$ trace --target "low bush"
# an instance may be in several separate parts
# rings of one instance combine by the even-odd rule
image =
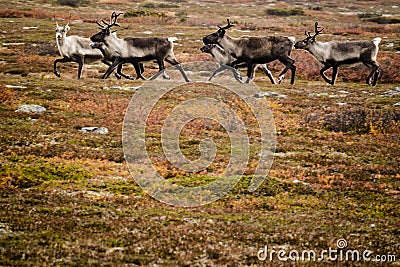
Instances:
[[[152,16],[159,17],[163,18],[168,16],[164,13],[160,12],[155,12],[144,10],[131,10],[133,11],[128,11],[124,13],[124,17],[126,18],[131,17],[143,17]]]
[[[396,133],[400,132],[400,112],[396,110],[368,110],[360,108],[355,109],[348,109],[330,113],[322,116],[317,121],[317,123],[320,127],[329,131],[340,132],[353,132],[358,134],[375,133],[380,133],[384,134],[391,133]]]
[[[5,10],[0,10],[0,17],[3,18],[40,18],[40,19],[52,17],[52,14],[49,13],[41,10],[23,10],[7,9],[3,9]]]
[[[364,19],[364,21],[373,22],[380,24],[399,24],[400,22],[400,18],[392,17],[385,17],[381,16],[379,17],[375,17]]]
[[[299,8],[290,9],[280,8],[276,8],[274,9],[266,9],[265,12],[267,15],[284,16],[297,16],[295,15],[301,16],[305,14],[303,10]]]
[[[87,0],[57,0],[57,3],[60,5],[64,5],[68,6],[75,7],[82,5],[84,5],[88,4],[89,1]]]
[[[379,24],[396,24],[400,23],[400,18],[396,17],[388,16],[382,16],[382,14],[374,12],[372,13],[364,13],[358,14],[358,16],[362,21],[373,22]]]
[[[146,2],[141,4],[140,3],[140,7],[145,8],[178,8],[181,6],[174,4],[160,3],[150,2]]]

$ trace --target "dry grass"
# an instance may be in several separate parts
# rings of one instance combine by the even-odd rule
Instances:
[[[94,266],[101,265],[124,266],[292,266],[293,262],[259,262],[257,252],[266,245],[275,250],[283,248],[300,250],[336,248],[338,238],[346,238],[351,249],[370,250],[375,254],[398,254],[399,245],[400,147],[399,110],[394,104],[400,102],[400,96],[381,96],[385,92],[400,86],[398,45],[399,25],[384,25],[359,21],[356,14],[339,14],[338,11],[367,12],[372,4],[393,13],[393,4],[382,1],[352,1],[351,10],[339,10],[339,3],[318,1],[319,9],[309,8],[301,0],[298,4],[306,14],[289,17],[267,16],[263,11],[268,8],[294,9],[291,2],[259,3],[252,1],[166,1],[180,8],[152,8],[148,10],[165,13],[167,17],[148,16],[139,18],[121,18],[118,36],[148,36],[147,31],[159,36],[176,36],[180,39],[175,46],[177,58],[183,62],[212,60],[208,55],[200,53],[201,37],[215,30],[215,26],[225,24],[228,9],[229,15],[238,25],[229,32],[234,36],[275,34],[294,35],[298,41],[317,19],[327,30],[320,40],[372,39],[377,36],[384,37],[378,59],[382,66],[382,75],[376,88],[363,84],[368,72],[364,67],[341,69],[336,86],[325,84],[319,74],[320,64],[305,51],[292,51],[298,69],[295,86],[286,81],[273,87],[264,75],[258,73],[254,83],[262,90],[283,93],[287,98],[267,98],[275,119],[277,142],[274,161],[268,177],[256,192],[250,193],[247,189],[257,161],[253,152],[243,178],[227,196],[218,201],[202,207],[186,209],[167,206],[151,198],[134,182],[124,161],[121,137],[124,113],[135,91],[116,89],[141,85],[140,81],[117,80],[113,77],[105,81],[98,79],[106,68],[102,65],[84,67],[83,80],[76,80],[77,66],[73,63],[60,66],[62,77],[57,79],[52,72],[52,61],[59,56],[55,47],[53,14],[66,19],[71,11],[74,19],[70,33],[89,36],[97,31],[94,17],[107,19],[112,10],[120,10],[123,2],[125,11],[140,9],[141,1],[108,0],[78,8],[59,6],[53,1],[30,1],[29,7],[22,1],[0,3],[1,43],[25,43],[0,47],[0,266]],[[226,132],[213,122],[202,120],[191,121],[182,131],[182,152],[191,159],[199,156],[198,143],[205,136],[215,137],[218,149],[217,160],[204,171],[190,175],[172,166],[161,152],[160,127],[171,107],[185,100],[181,95],[196,90],[189,86],[177,95],[168,94],[150,116],[147,145],[156,169],[165,177],[183,185],[192,186],[212,181],[227,165],[229,150]],[[48,110],[43,114],[26,114],[14,112],[21,104],[40,104]],[[315,266],[328,265],[365,266],[366,262],[296,262],[296,266]],[[233,96],[220,94],[253,127],[251,117]],[[106,126],[109,134],[80,133],[77,129],[83,126]],[[145,77],[149,77],[156,72],[154,63],[146,63]],[[283,66],[275,62],[268,65],[275,75],[282,70]],[[216,92],[205,88],[202,94],[215,96]],[[251,131],[252,140],[259,141],[257,131]],[[22,30],[33,25],[38,29]],[[126,68],[127,73],[133,72],[133,68]]]

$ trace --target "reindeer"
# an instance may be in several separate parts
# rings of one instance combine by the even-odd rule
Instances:
[[[169,79],[165,72],[164,60],[176,67],[181,73],[186,82],[190,81],[187,77],[179,62],[177,61],[173,52],[173,38],[161,38],[157,37],[139,38],[128,37],[123,39],[118,38],[117,36],[111,33],[110,29],[114,26],[119,26],[117,19],[120,14],[112,13],[110,24],[102,21],[104,25],[101,25],[96,19],[96,23],[100,26],[101,31],[90,38],[92,42],[101,42],[105,44],[110,51],[114,51],[112,56],[115,56],[115,60],[103,76],[105,80],[119,64],[130,62],[134,65],[137,75],[140,79],[145,79],[140,72],[138,63],[144,61],[149,61],[156,60],[159,67],[159,72],[150,79],[153,80],[157,78],[161,73],[165,79]]]
[[[320,62],[325,66],[320,70],[320,74],[327,83],[334,85],[338,74],[338,70],[339,66],[347,64],[353,64],[361,62],[369,68],[373,68],[366,80],[367,85],[371,85],[371,81],[373,78],[372,86],[376,86],[380,71],[380,65],[376,60],[379,47],[378,46],[382,38],[376,38],[372,41],[344,41],[340,42],[336,41],[326,42],[320,42],[316,41],[316,36],[320,34],[325,28],[318,27],[318,22],[315,22],[315,32],[313,36],[310,32],[304,31],[307,37],[303,40],[296,43],[295,46],[296,49],[304,49],[311,53]],[[324,72],[331,68],[332,68],[332,79],[327,78]]]
[[[226,52],[223,48],[216,44],[208,44],[200,48],[200,50],[204,53],[208,53],[212,55],[216,62],[220,64],[220,67],[212,73],[208,80],[209,82],[216,75],[221,72],[227,69],[230,69],[236,79],[237,80],[242,83],[242,80],[239,73],[233,68],[229,66],[230,64],[236,60],[236,59]],[[257,67],[267,75],[270,80],[272,84],[276,84],[271,72],[269,70],[266,64],[260,65],[262,64],[258,64]],[[234,66],[236,67],[241,67],[248,66],[245,64],[241,64],[239,65]]]
[[[110,66],[112,62],[110,58],[104,57],[102,52],[99,50],[94,50],[90,45],[91,42],[89,38],[87,38],[76,36],[67,36],[67,34],[70,29],[71,15],[68,20],[67,25],[60,27],[55,17],[54,19],[56,22],[56,41],[58,49],[60,54],[63,58],[54,60],[54,73],[57,77],[61,76],[57,69],[57,63],[62,62],[74,62],[78,63],[78,79],[82,78],[81,77],[82,69],[84,63],[93,63],[97,61],[101,61],[107,65]],[[121,73],[121,68],[119,68],[116,75],[119,80],[121,76],[132,79],[129,75],[125,75]]]
[[[93,43],[93,42],[89,45],[94,49],[99,49],[103,55],[104,56],[104,60],[103,62],[109,66],[111,66],[115,59],[115,56],[113,56],[113,52],[109,50],[109,49],[104,43],[98,42]],[[121,80],[121,76],[127,79],[133,80],[133,77],[129,75],[126,75],[121,72],[123,63],[117,66],[117,73],[115,73],[116,77]],[[141,64],[140,62],[139,67],[140,74],[144,72],[144,68],[142,62]],[[136,79],[140,78],[137,75]]]
[[[59,26],[56,20],[56,39],[57,45],[59,52],[62,57],[61,59],[56,59],[54,62],[54,73],[57,77],[61,76],[57,69],[57,62],[74,62],[78,63],[78,79],[82,78],[81,77],[82,69],[84,63],[90,63],[98,61],[103,59],[102,53],[98,50],[93,50],[90,46],[90,39],[77,36],[67,36],[67,32],[70,30],[69,23],[70,25],[71,15],[66,26]]]
[[[243,36],[239,38],[232,38],[226,34],[226,30],[234,26],[227,18],[227,25],[223,27],[218,27],[218,31],[208,35],[203,38],[203,44],[218,44],[233,57],[237,59],[228,65],[234,67],[234,66],[243,62],[247,64],[247,79],[246,83],[249,83],[254,75],[254,70],[257,64],[265,64],[277,60],[283,63],[287,67],[279,74],[278,82],[281,83],[287,71],[290,69],[292,74],[291,80],[291,84],[294,84],[296,66],[294,65],[295,61],[289,57],[295,41],[294,37],[265,36],[255,37]]]

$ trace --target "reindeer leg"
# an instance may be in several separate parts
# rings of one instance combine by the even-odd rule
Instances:
[[[325,76],[324,72],[330,68],[332,67],[329,65],[324,65],[324,66],[320,71],[320,73],[323,78],[327,83],[332,84],[332,81]]]
[[[110,64],[107,60],[103,60],[101,61],[109,67],[111,66],[111,62]],[[119,74],[120,72],[119,73],[117,69],[117,73],[115,73],[115,75],[117,79],[121,79],[121,75]],[[122,65],[121,68],[122,70]]]
[[[117,70],[115,74],[115,75],[117,79],[121,79],[122,76],[126,76],[123,74],[122,73],[122,64],[120,64],[119,66],[118,64]]]
[[[242,78],[240,73],[235,67],[227,65],[221,65],[221,67],[217,70],[221,70],[218,73],[222,71],[227,69],[231,71],[234,77],[238,82],[243,83]]]
[[[233,67],[227,66],[232,72],[235,78],[238,82],[243,83],[242,78],[240,73],[237,69]]]
[[[181,65],[181,63],[177,61],[174,57],[169,57],[171,56],[167,57],[166,56],[165,61],[166,61],[172,65],[179,70],[182,76],[186,82],[191,82],[189,78],[187,76]]]
[[[140,71],[141,75],[144,71],[144,67],[143,63],[139,63]]]
[[[148,80],[146,78],[142,76],[142,74],[144,70],[143,68],[143,64],[141,63],[139,63],[137,59],[131,59],[129,62],[133,65],[136,73],[136,79]],[[132,80],[134,78],[130,76]]]
[[[246,84],[250,83],[250,82],[254,77],[254,72],[256,65],[251,63],[248,63],[247,70],[247,77],[248,77],[245,83],[248,83]]]
[[[169,77],[165,71],[165,67],[163,59],[162,61],[161,59],[158,63],[160,68],[160,72],[161,72],[163,78],[169,80],[171,79],[170,76]],[[167,61],[169,59],[165,59],[166,61],[175,66],[179,64],[180,63],[175,60],[171,60]]]
[[[380,68],[379,64],[377,64],[377,68],[374,73],[375,73],[374,75],[374,79],[372,85],[372,86],[376,86],[376,84],[377,84],[380,72]]]
[[[334,65],[333,64],[332,80],[331,84],[334,85],[338,75],[338,66]]]
[[[117,57],[107,70],[105,74],[102,77],[102,79],[107,79],[109,76],[115,69],[118,65],[124,63],[122,59],[118,57]]]
[[[371,67],[373,68],[371,72],[368,76],[366,82],[369,85],[371,85],[371,78],[373,78],[372,86],[376,86],[377,82],[380,72],[380,67],[379,63],[375,62],[363,62],[367,67],[371,68]]]
[[[285,75],[288,70],[290,69],[292,74],[291,77],[291,84],[294,84],[295,74],[296,70],[296,66],[294,65],[295,61],[289,57],[284,58],[278,59],[279,61],[285,65],[286,65],[285,69],[281,72],[278,78],[278,83],[280,84],[284,78]]]
[[[61,76],[59,72],[57,70],[57,63],[60,62],[64,62],[62,63],[68,62],[72,62],[72,60],[68,58],[64,57],[65,58],[57,59],[54,61],[54,74],[58,77],[60,77]]]
[[[164,72],[165,66],[164,68],[163,60],[161,60],[157,59],[157,62],[159,66],[159,70],[155,75],[150,78],[150,80],[155,80],[160,75]]]
[[[84,58],[79,57],[77,60],[78,66],[78,79],[82,78],[81,77],[83,66]]]
[[[267,75],[267,76],[270,80],[272,84],[276,84],[276,83],[272,74],[270,70],[268,69],[267,64],[262,64],[264,65],[259,65],[258,68],[259,69]]]
[[[225,65],[220,65],[220,67],[212,73],[213,74],[209,77],[208,81],[211,81],[213,77],[217,75],[219,73],[227,69],[227,66]]]
[[[247,66],[249,65],[242,60],[238,59],[226,66],[232,68],[231,71],[233,72],[235,79],[241,83],[243,83],[242,78],[240,73],[237,69],[238,67],[242,67]],[[247,78],[248,83],[250,82],[248,77],[248,80]],[[254,68],[253,71],[254,73]]]

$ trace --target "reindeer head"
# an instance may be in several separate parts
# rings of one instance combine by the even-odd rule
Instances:
[[[96,49],[104,49],[105,44],[101,42],[91,42],[90,44],[91,48]]]
[[[70,16],[68,20],[67,25],[64,26],[60,26],[57,21],[55,17],[54,16],[54,20],[56,21],[56,39],[59,40],[63,39],[66,35],[67,33],[70,29],[69,25],[71,20],[71,13]]]
[[[107,37],[112,33],[114,33],[110,31],[111,27],[116,26],[120,27],[121,26],[117,23],[117,19],[122,13],[117,14],[116,12],[113,12],[111,16],[110,23],[108,23],[103,20],[102,21],[103,24],[99,23],[97,19],[96,22],[101,30],[100,32],[96,34],[91,37],[90,38],[92,42],[104,42]]]
[[[203,39],[203,43],[206,44],[218,44],[224,36],[226,32],[226,30],[234,26],[229,20],[228,18],[227,20],[227,25],[223,27],[219,27],[218,25],[219,30],[215,32],[204,37]]]
[[[325,28],[319,27],[318,26],[318,22],[315,22],[315,31],[314,35],[311,35],[311,33],[306,31],[305,32],[305,33],[307,37],[303,40],[296,43],[294,47],[297,49],[306,49],[316,41],[316,36],[320,34],[324,29]]]
[[[211,53],[211,50],[217,45],[215,44],[208,44],[204,45],[204,46],[200,48],[200,51],[204,53]]]

